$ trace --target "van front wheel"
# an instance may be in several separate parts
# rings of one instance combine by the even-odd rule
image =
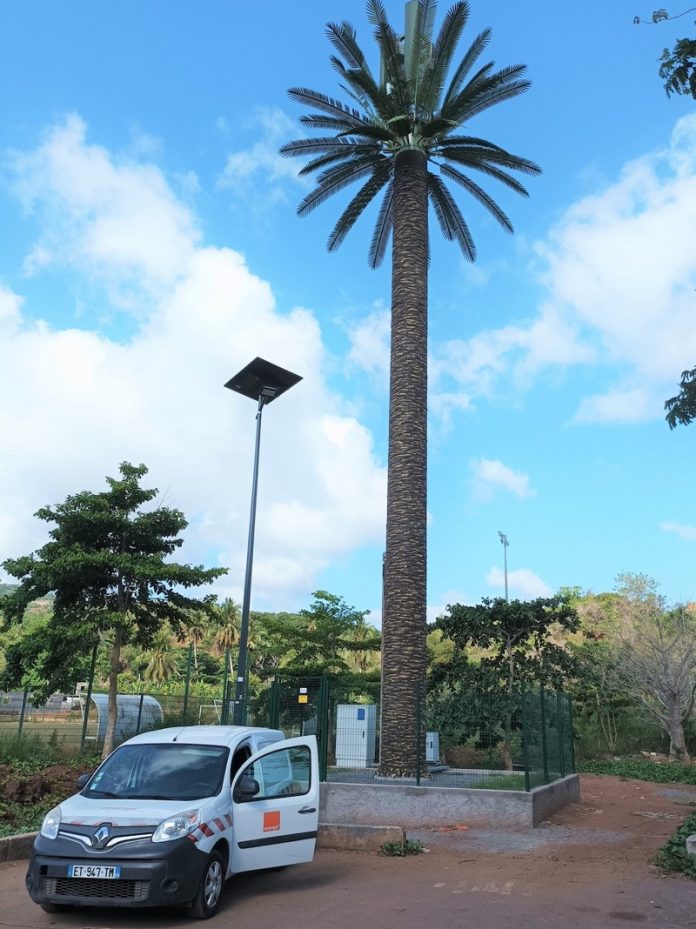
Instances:
[[[198,919],[209,919],[217,912],[220,904],[225,876],[225,861],[220,851],[214,850],[209,857],[196,894],[188,911],[190,917]]]

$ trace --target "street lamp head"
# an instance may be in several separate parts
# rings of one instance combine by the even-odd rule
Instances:
[[[257,357],[228,381],[223,386],[259,402],[262,398],[265,406],[303,379],[290,371],[261,358]]]
[[[508,541],[507,537],[502,531],[498,531],[498,534],[502,545],[504,546],[508,546]]]

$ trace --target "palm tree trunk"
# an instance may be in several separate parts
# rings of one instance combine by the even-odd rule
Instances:
[[[414,776],[418,757],[415,748],[416,689],[425,679],[426,657],[427,373],[427,285],[428,263],[427,160],[422,150],[405,149],[396,156],[394,178],[390,398],[386,543],[385,547],[380,756],[380,776]],[[424,740],[418,751],[424,757]]]

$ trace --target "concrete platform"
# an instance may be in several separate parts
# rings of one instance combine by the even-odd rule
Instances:
[[[329,782],[321,784],[320,821],[343,824],[374,825],[392,825],[404,828],[415,827],[443,826],[463,822],[474,822],[491,826],[526,827],[538,826],[557,810],[569,803],[580,801],[580,780],[578,775],[570,775],[552,783],[535,788],[531,792],[465,788],[405,785],[401,783],[381,784],[371,783],[353,784]]]

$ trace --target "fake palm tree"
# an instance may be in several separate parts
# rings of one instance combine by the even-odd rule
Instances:
[[[317,174],[317,186],[299,203],[298,214],[305,215],[353,182],[364,182],[338,219],[328,240],[328,251],[335,251],[374,198],[382,195],[369,251],[370,266],[379,266],[392,239],[391,359],[386,548],[384,575],[383,651],[380,774],[387,776],[413,775],[417,758],[412,751],[417,688],[424,679],[426,666],[426,529],[428,210],[431,205],[444,238],[457,242],[467,260],[477,257],[470,229],[445,181],[452,181],[487,210],[506,231],[513,231],[509,218],[471,175],[484,175],[525,196],[527,191],[510,172],[539,173],[537,165],[481,138],[468,134],[468,124],[483,111],[523,93],[529,87],[522,64],[496,70],[493,63],[477,63],[490,39],[490,29],[480,33],[455,65],[456,49],[470,12],[467,2],[458,2],[448,11],[434,39],[435,0],[413,0],[407,6],[407,35],[402,39],[388,21],[381,0],[368,0],[367,12],[381,56],[381,75],[374,77],[349,22],[327,24],[327,35],[337,53],[330,59],[351,102],[347,104],[306,87],[291,88],[290,98],[314,110],[300,120],[308,128],[332,133],[287,143],[281,150],[284,155],[310,158],[299,174]]]

